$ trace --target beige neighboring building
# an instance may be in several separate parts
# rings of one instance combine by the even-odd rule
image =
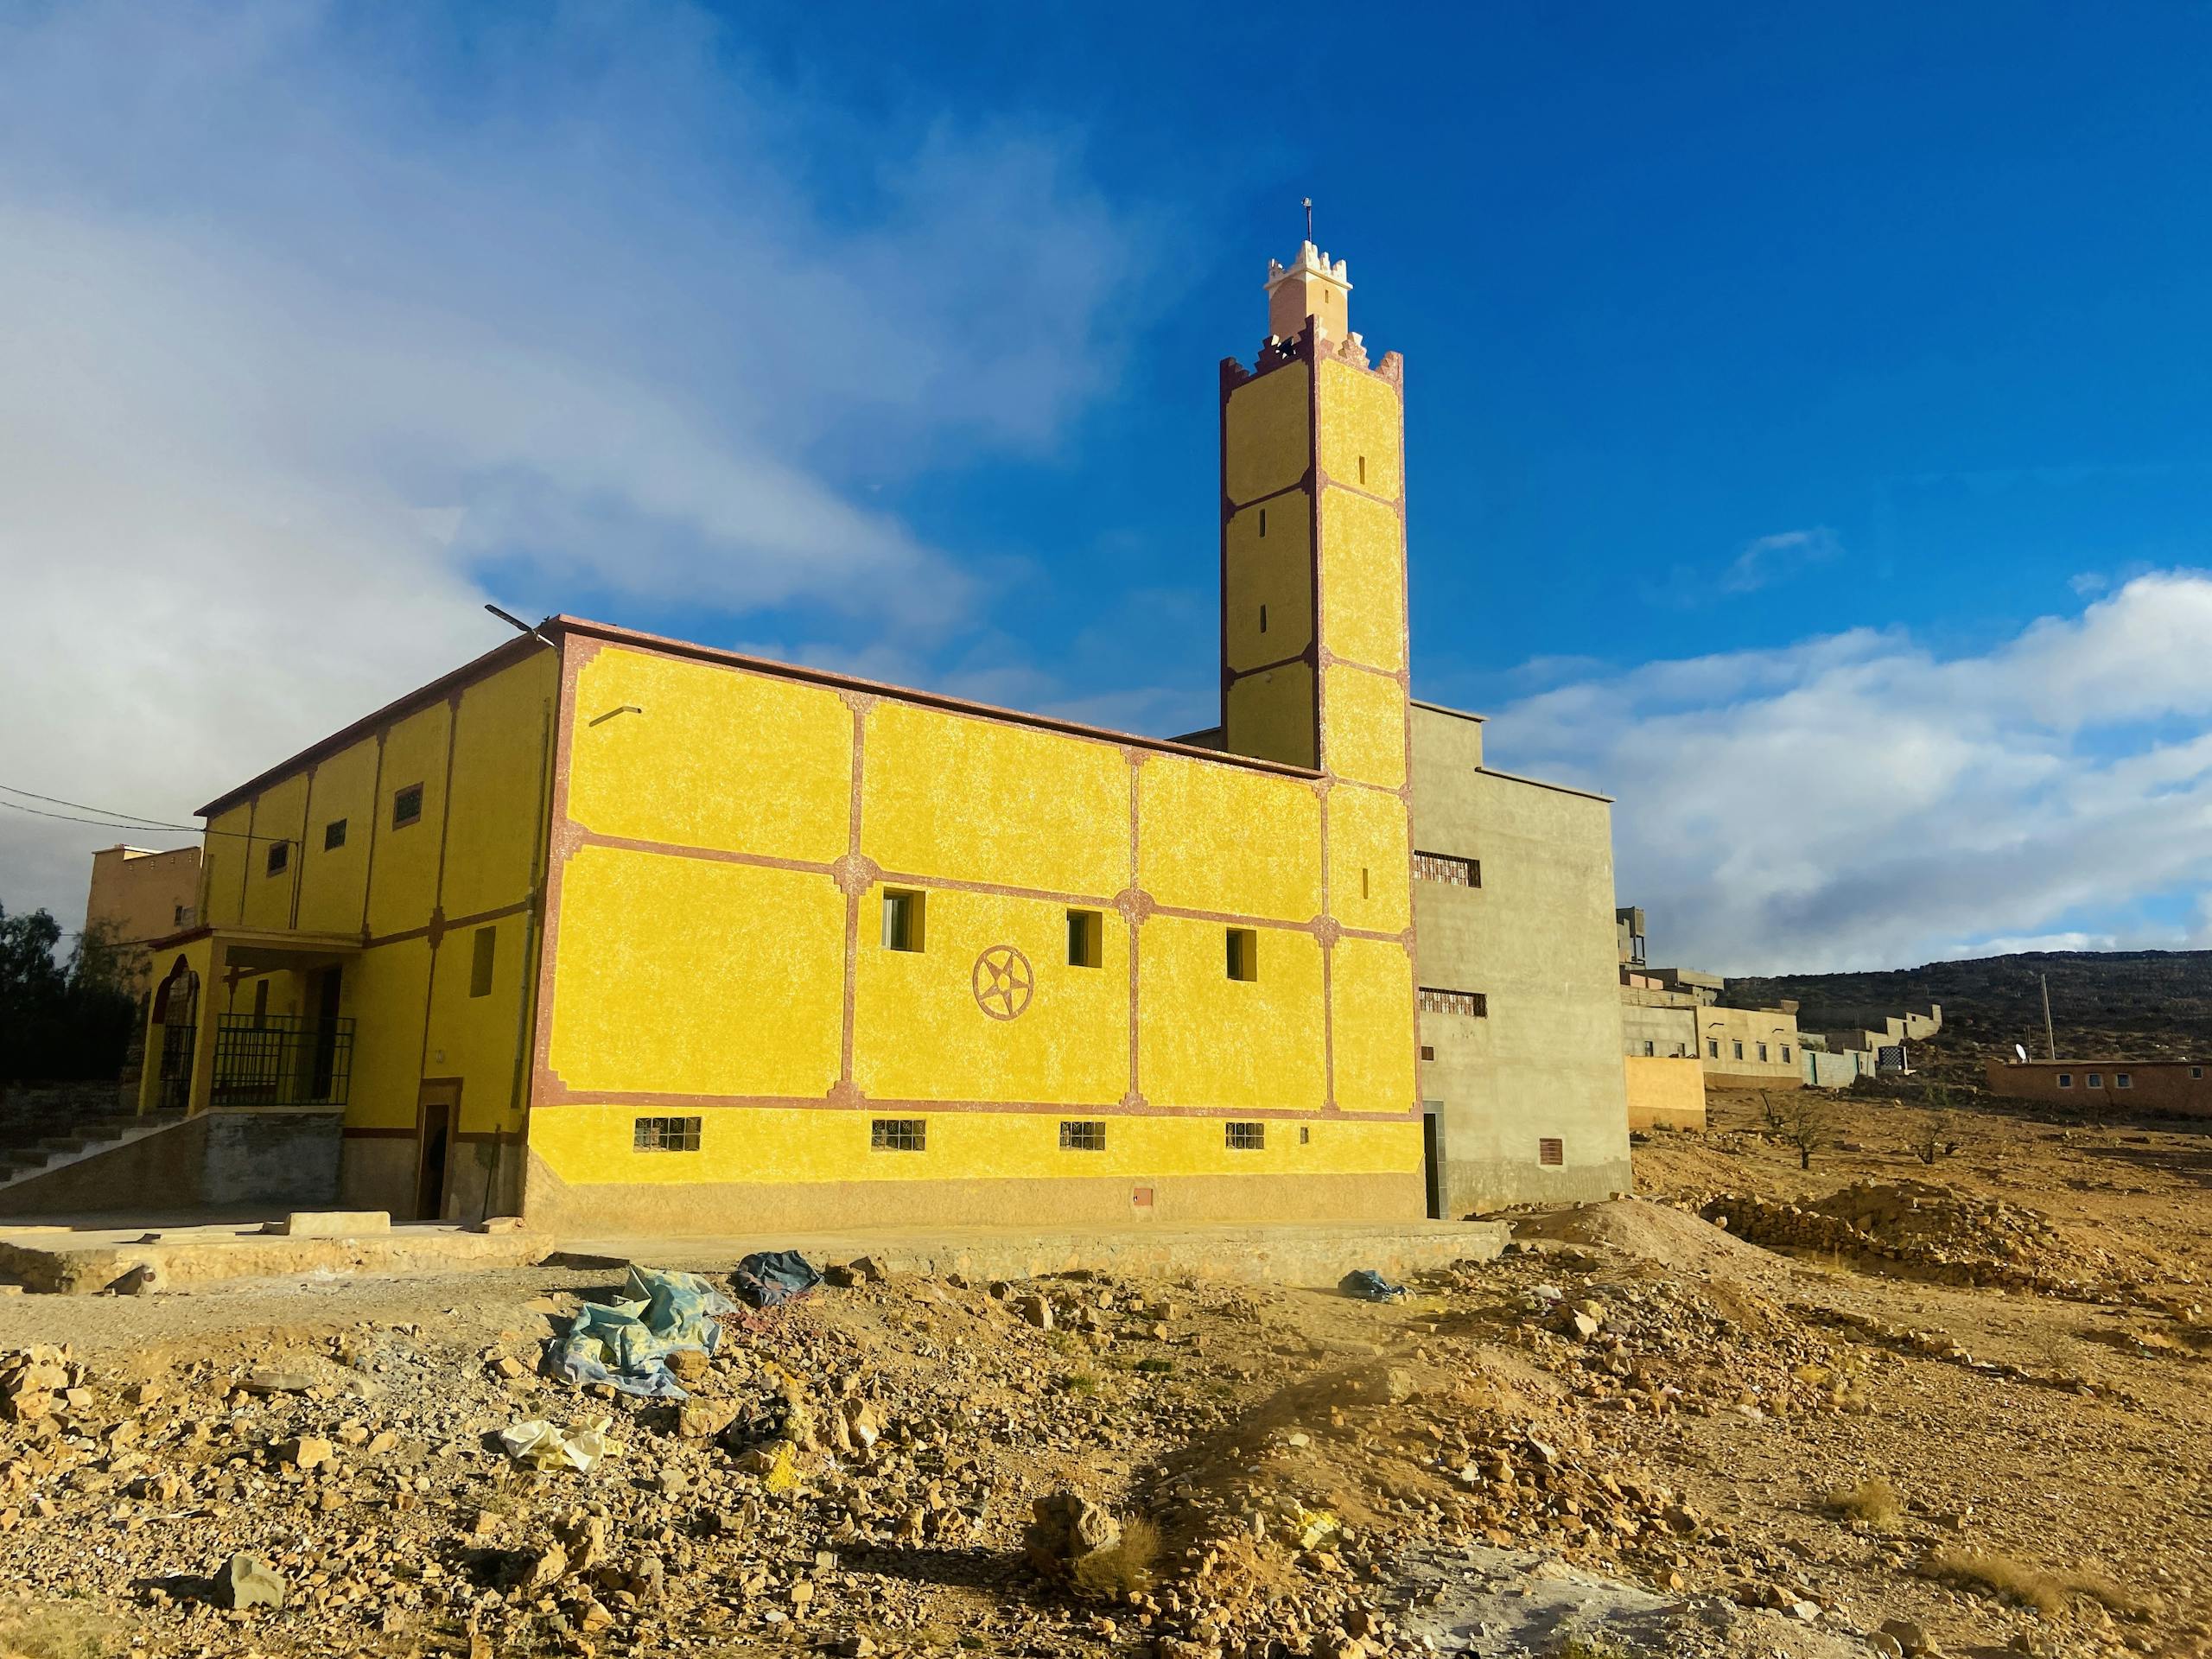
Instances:
[[[1457,1217],[1518,1203],[1599,1198],[1632,1188],[1617,969],[1610,800],[1599,795],[1501,773],[1483,766],[1482,718],[1416,700],[1412,715],[1415,942],[1421,1054],[1433,1214]]]
[[[202,852],[199,846],[162,851],[119,845],[95,852],[85,922],[86,935],[102,938],[118,951],[118,967],[127,988],[141,995],[147,989],[149,944],[196,925]]]

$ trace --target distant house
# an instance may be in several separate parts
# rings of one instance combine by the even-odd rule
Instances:
[[[1986,1084],[1992,1095],[2118,1115],[2131,1113],[2170,1113],[2212,1117],[2212,1081],[2206,1074],[2212,1063],[2199,1059],[2145,1061],[2082,1059],[2015,1062],[1992,1058],[1986,1062]]]

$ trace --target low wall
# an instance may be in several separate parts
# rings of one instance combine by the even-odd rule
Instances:
[[[337,1198],[340,1114],[334,1111],[207,1112],[0,1191],[0,1215],[35,1216],[172,1212],[192,1208],[265,1204],[272,1209],[332,1208]]]
[[[1803,1065],[1803,1083],[1808,1086],[1824,1088],[1846,1088],[1859,1076],[1873,1074],[1872,1057],[1857,1051],[1827,1052],[1809,1049],[1800,1052]]]
[[[1703,1128],[1706,1122],[1703,1065],[1696,1058],[1628,1056],[1624,1062],[1629,1127],[1632,1132],[1658,1128],[1684,1129]]]

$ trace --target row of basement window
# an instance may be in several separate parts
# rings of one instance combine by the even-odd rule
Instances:
[[[2092,1090],[2101,1090],[2106,1086],[2104,1074],[2100,1071],[2088,1071],[2084,1075],[2086,1088]],[[2117,1071],[2112,1074],[2112,1087],[2123,1090],[2133,1089],[2132,1075],[2126,1071]],[[2073,1089],[2075,1085],[2075,1074],[2068,1071],[2056,1073],[2056,1086],[2061,1089]],[[2194,1065],[2190,1068],[2190,1076],[2194,1080],[2201,1080],[2203,1076],[2203,1067]]]
[[[639,1152],[697,1152],[701,1149],[702,1118],[696,1116],[640,1116],[633,1119],[633,1150]],[[925,1152],[929,1122],[925,1118],[885,1118],[871,1120],[870,1147],[878,1152]],[[1063,1120],[1058,1125],[1059,1150],[1073,1152],[1104,1152],[1107,1148],[1108,1125],[1104,1120]],[[1267,1123],[1232,1121],[1224,1124],[1224,1147],[1231,1151],[1258,1151],[1266,1149]],[[1300,1145],[1310,1141],[1310,1126],[1299,1126],[1297,1138]]]

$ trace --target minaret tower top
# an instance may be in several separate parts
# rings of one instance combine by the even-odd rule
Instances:
[[[1314,318],[1319,337],[1344,338],[1349,332],[1348,298],[1351,286],[1345,261],[1333,261],[1307,239],[1288,267],[1271,258],[1266,288],[1269,302],[1269,331],[1276,338],[1287,340],[1305,332],[1307,317]]]

